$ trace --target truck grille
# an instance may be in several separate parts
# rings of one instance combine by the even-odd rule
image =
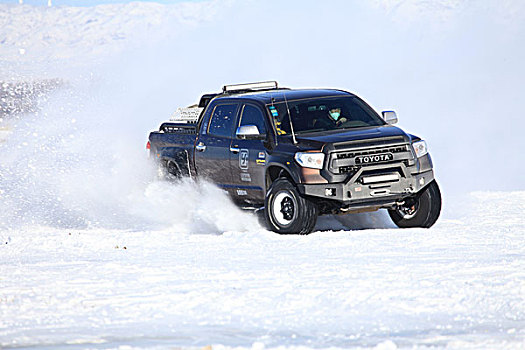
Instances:
[[[329,171],[336,175],[347,175],[349,178],[359,171],[363,167],[375,165],[383,165],[388,168],[397,164],[402,163],[407,167],[413,164],[413,156],[411,151],[410,144],[400,144],[386,145],[371,147],[364,147],[342,150],[338,150],[330,154]],[[383,161],[374,161],[374,155],[383,155],[386,154],[393,154],[393,160]],[[368,156],[373,160],[365,164],[362,163],[361,159]]]
[[[345,152],[337,152],[335,155],[336,159],[341,159],[354,158],[358,156],[378,154],[387,153],[401,153],[409,151],[408,145],[400,145],[402,146],[388,147],[383,147],[374,149],[356,150]]]

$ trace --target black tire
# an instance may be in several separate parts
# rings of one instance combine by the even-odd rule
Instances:
[[[308,234],[314,229],[318,215],[318,208],[316,204],[301,195],[293,184],[287,178],[280,178],[272,183],[266,195],[264,213],[267,224],[272,231],[281,234]]]
[[[176,163],[172,161],[164,161],[166,162],[162,162],[159,164],[158,173],[158,178],[162,180],[170,181],[174,181],[179,180],[182,178],[182,173]]]
[[[417,227],[430,228],[437,220],[441,211],[442,200],[439,187],[436,181],[433,181],[415,198],[406,199],[404,205],[388,211],[393,222],[400,228],[410,228]]]

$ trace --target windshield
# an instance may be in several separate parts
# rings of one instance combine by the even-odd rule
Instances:
[[[344,97],[329,97],[305,99],[292,101],[288,101],[288,108],[284,102],[277,103],[268,106],[269,111],[274,123],[277,133],[281,135],[291,133],[290,122],[288,115],[288,109],[290,113],[293,125],[294,132],[297,134],[311,132],[315,132],[364,127],[385,125],[385,122],[368,105],[358,98],[354,96],[346,96]]]

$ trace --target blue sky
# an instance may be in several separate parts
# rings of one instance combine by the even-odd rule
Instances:
[[[52,4],[57,6],[61,5],[76,6],[93,6],[101,4],[118,3],[125,3],[132,2],[132,0],[52,0]],[[138,0],[144,2],[154,2],[167,4],[171,3],[175,3],[189,1],[199,1],[197,0]],[[37,5],[47,5],[48,0],[23,0],[24,4]],[[0,3],[10,3],[15,4],[19,2],[19,0],[0,0]]]

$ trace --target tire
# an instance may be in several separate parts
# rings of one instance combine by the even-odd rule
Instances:
[[[442,200],[439,187],[436,181],[433,181],[415,198],[405,200],[405,205],[397,207],[398,208],[388,210],[390,216],[393,222],[400,228],[410,228],[417,227],[430,228],[437,220],[441,211]]]
[[[272,183],[266,195],[264,213],[267,225],[273,231],[280,234],[308,234],[314,229],[318,215],[318,210],[317,205],[308,199],[300,195],[295,186],[287,178],[280,178]]]
[[[178,166],[175,162],[171,161],[166,161],[161,163],[160,162],[158,169],[158,178],[162,180],[170,181],[174,181],[179,180],[182,178],[182,174]]]

